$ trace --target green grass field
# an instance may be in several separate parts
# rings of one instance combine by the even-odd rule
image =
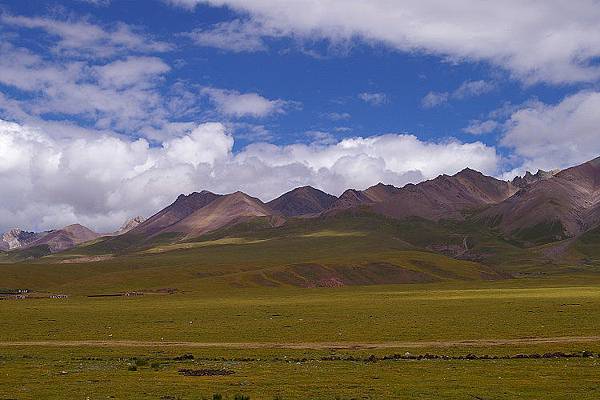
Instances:
[[[200,399],[219,394],[231,400],[237,393],[255,399],[563,399],[600,397],[600,275],[593,259],[583,263],[549,262],[542,256],[547,247],[528,249],[508,242],[475,224],[432,223],[416,220],[399,222],[365,216],[319,221],[298,221],[277,229],[238,226],[192,241],[177,243],[162,239],[148,245],[127,237],[125,242],[101,241],[61,254],[20,262],[6,253],[0,266],[0,288],[31,289],[30,298],[0,300],[0,398],[23,399],[55,398]],[[457,259],[430,251],[429,245],[459,250],[464,244],[480,258]],[[593,255],[593,238],[586,238],[568,254]],[[184,376],[179,369],[218,371],[227,375]],[[87,297],[142,291],[142,296]],[[426,352],[443,358],[414,360]],[[194,359],[176,360],[181,354],[193,354]],[[561,352],[557,358],[534,355]],[[47,298],[51,294],[65,294],[68,298]],[[529,358],[513,358],[522,353]]]
[[[379,360],[375,362],[350,360],[322,361],[329,356],[365,358],[372,354],[379,358],[392,354],[483,355],[508,355],[553,352],[600,351],[600,281],[591,277],[579,280],[497,281],[484,284],[460,283],[303,289],[291,288],[249,288],[217,293],[195,292],[134,297],[87,298],[77,294],[67,299],[4,300],[0,304],[0,377],[0,395],[4,398],[163,398],[199,399],[217,393],[232,397],[239,392],[257,399],[414,398],[483,399],[523,398],[527,399],[596,398],[600,387],[597,379],[600,368],[599,358],[468,360]],[[226,376],[181,376],[178,369],[223,369],[234,372]],[[527,342],[531,338],[558,338],[589,337],[587,341]],[[176,361],[172,358],[189,352],[195,356],[194,360]],[[11,345],[7,343],[36,341],[49,342],[34,346]],[[346,343],[357,345],[357,349],[328,349]],[[526,339],[518,344],[504,343],[499,339]],[[82,341],[65,347],[63,341]]]
[[[93,399],[117,398],[182,399],[210,399],[216,392],[231,400],[237,394],[244,394],[253,399],[467,399],[475,398],[492,399],[597,399],[600,391],[597,359],[487,360],[450,361],[444,360],[399,361],[321,361],[322,357],[329,354],[315,352],[296,354],[292,352],[271,351],[232,354],[220,351],[193,351],[195,360],[177,361],[173,359],[184,351],[148,349],[72,349],[25,348],[4,350],[0,363],[0,372],[3,378],[0,393],[3,398],[40,399],[88,398]],[[226,376],[183,376],[177,372],[181,368],[192,369],[209,368],[234,372]],[[131,365],[136,365],[136,371],[130,371]]]

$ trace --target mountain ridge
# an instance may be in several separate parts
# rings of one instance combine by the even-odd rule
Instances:
[[[333,205],[338,198],[325,192],[310,186],[303,186],[291,190],[272,200],[265,204],[273,210],[278,211],[288,217],[317,214],[324,211]]]
[[[442,174],[435,178],[401,187],[379,183],[363,190],[349,189],[337,197],[310,186],[304,186],[293,189],[266,203],[240,191],[228,194],[216,194],[206,190],[179,195],[174,202],[145,220],[139,217],[125,223],[112,240],[119,240],[123,236],[140,243],[162,235],[183,240],[189,240],[221,229],[256,220],[265,221],[267,227],[278,227],[296,218],[317,219],[333,217],[341,213],[353,213],[368,212],[394,219],[420,218],[434,222],[446,220],[463,221],[468,220],[479,221],[496,230],[508,240],[516,240],[526,246],[548,243],[578,236],[600,225],[600,157],[588,162],[559,171],[539,171],[535,174],[527,173],[510,181],[497,179],[467,167],[453,175]],[[23,248],[48,244],[52,252],[62,251],[102,236],[78,224],[57,230],[38,234],[15,230],[6,233],[0,243],[0,251],[14,250],[18,244],[13,240],[21,234]]]
[[[594,227],[600,223],[600,157],[585,163],[562,170],[547,179],[537,180],[531,184],[519,190],[514,196],[499,203],[482,213],[481,218],[498,227],[505,235],[515,237],[525,242],[542,243],[564,239],[577,236]]]

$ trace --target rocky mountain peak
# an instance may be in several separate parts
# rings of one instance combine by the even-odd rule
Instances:
[[[532,184],[539,181],[548,179],[552,177],[557,174],[560,170],[553,170],[547,171],[539,169],[536,174],[532,174],[530,171],[526,171],[523,177],[518,176],[513,179],[512,182],[513,185],[519,188],[523,188]]]
[[[22,230],[18,228],[13,228],[4,233],[0,238],[0,249],[9,250],[17,249],[23,247],[29,243],[36,239],[39,234],[33,232],[29,232]]]
[[[123,234],[133,229],[142,223],[147,219],[142,216],[137,216],[132,218],[131,218],[124,222],[121,226],[116,233],[118,235]]]

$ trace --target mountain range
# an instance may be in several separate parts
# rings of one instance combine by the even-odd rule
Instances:
[[[74,224],[66,226],[60,229],[41,232],[30,232],[15,228],[4,233],[0,238],[0,250],[4,251],[17,250],[21,250],[34,247],[47,247],[50,252],[58,252],[72,248],[80,244],[94,240],[103,236],[109,237],[121,235],[126,233],[141,223],[145,221],[144,217],[138,216],[125,221],[121,227],[116,232],[103,234],[98,233],[80,224]]]
[[[150,247],[155,243],[181,243],[243,225],[247,229],[272,229],[288,225],[297,220],[324,221],[340,215],[350,216],[367,214],[398,221],[415,219],[432,223],[464,227],[476,225],[507,242],[526,248],[548,244],[580,237],[600,226],[600,158],[560,171],[539,171],[535,174],[527,173],[510,181],[500,180],[467,168],[451,176],[445,175],[416,184],[408,184],[401,188],[380,183],[364,190],[348,189],[338,197],[309,186],[296,188],[267,203],[241,192],[223,195],[204,191],[179,196],[173,203],[147,219],[137,217],[128,221],[116,232],[109,234],[99,234],[79,224],[71,225],[58,230],[36,233],[13,229],[3,234],[0,241],[0,251],[15,251],[43,247],[41,254],[55,253],[91,243],[114,252],[124,251],[135,242],[135,248]],[[426,246],[429,251],[442,251],[443,245],[430,243]]]

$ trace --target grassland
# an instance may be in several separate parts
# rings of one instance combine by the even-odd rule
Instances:
[[[67,352],[50,348],[4,350],[0,363],[3,384],[0,388],[0,396],[11,398],[52,399],[77,398],[104,399],[108,398],[191,399],[212,398],[212,394],[219,393],[230,399],[236,394],[243,393],[254,399],[494,399],[597,399],[600,388],[598,382],[598,359],[573,359],[467,360],[375,361],[321,361],[330,353],[320,352],[306,352],[300,353],[276,351],[224,353],[220,351],[193,351],[195,360],[174,361],[183,353],[167,349],[74,349]],[[181,368],[194,369],[202,368],[221,369],[235,372],[227,376],[197,377],[183,376],[177,372]],[[136,365],[136,371],[130,371],[131,365]]]
[[[193,241],[174,243],[163,238],[149,245],[128,237],[123,241],[100,241],[72,251],[35,260],[0,264],[0,288],[28,288],[36,298],[0,301],[0,398],[113,398],[198,399],[221,393],[228,399],[240,392],[254,399],[372,399],[393,398],[422,399],[532,399],[599,398],[600,363],[600,275],[593,259],[583,264],[562,264],[544,260],[545,247],[527,249],[502,239],[477,224],[412,220],[400,222],[360,215],[319,221],[296,221],[278,229],[239,225]],[[456,259],[430,250],[432,245],[458,252],[466,247],[472,257]],[[179,369],[230,371],[224,376],[183,376]],[[593,258],[593,237],[589,236],[573,250]],[[513,358],[518,353],[531,355],[561,352],[557,358]],[[445,358],[419,360],[394,357],[432,353]],[[142,296],[87,297],[132,292],[145,292]],[[69,295],[61,299],[46,298],[52,293]],[[320,287],[333,281],[343,287]],[[174,359],[188,352],[195,358]]]
[[[600,351],[600,282],[589,277],[584,280],[497,281],[484,284],[455,283],[310,289],[278,288],[250,288],[211,293],[195,292],[134,297],[88,298],[77,294],[67,299],[7,300],[0,302],[0,377],[0,396],[11,398],[107,398],[174,398],[193,399],[218,393],[230,396],[241,392],[256,399],[283,399],[386,398],[436,398],[459,399],[477,396],[484,399],[523,398],[529,399],[596,398],[600,387],[597,380],[600,365],[597,358],[468,360],[380,360],[384,356],[394,354],[489,355],[540,354],[545,352]],[[62,341],[102,341],[103,345],[84,342],[67,347],[39,346],[7,346],[11,342],[50,341],[58,344]],[[190,377],[178,374],[180,368],[229,370],[233,375]],[[585,342],[568,341],[537,343],[526,338],[589,337]],[[363,344],[354,350],[327,349],[336,345],[314,346],[324,342]],[[186,353],[194,354],[195,360],[175,361],[174,357]],[[169,346],[169,342],[190,341],[200,346]],[[525,339],[516,345],[496,339]],[[332,355],[353,360],[323,361]],[[125,340],[136,340],[136,347],[118,344]],[[380,359],[375,362],[362,360],[372,354]]]

